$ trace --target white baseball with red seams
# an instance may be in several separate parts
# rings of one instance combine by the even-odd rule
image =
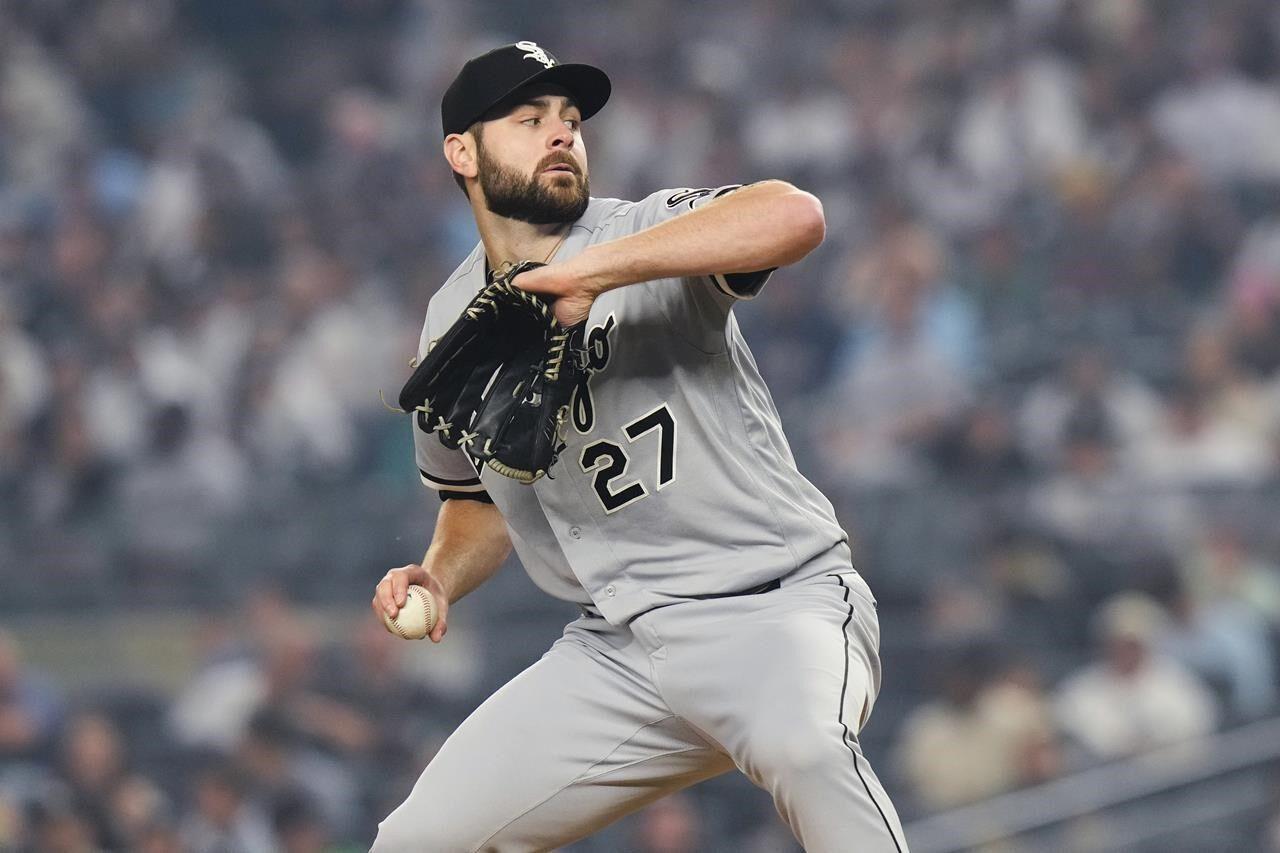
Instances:
[[[383,614],[383,621],[388,631],[404,639],[422,639],[428,636],[434,627],[438,611],[434,598],[424,587],[417,585],[409,585],[405,602],[394,618]]]

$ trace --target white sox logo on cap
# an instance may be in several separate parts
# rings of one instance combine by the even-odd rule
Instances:
[[[524,58],[533,60],[542,63],[546,68],[550,68],[556,65],[556,61],[549,56],[545,50],[532,41],[518,41],[515,46],[525,52]]]

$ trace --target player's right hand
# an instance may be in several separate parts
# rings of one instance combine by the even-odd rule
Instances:
[[[390,570],[378,584],[371,603],[375,616],[381,625],[384,612],[389,618],[394,618],[406,601],[408,587],[413,584],[425,587],[432,594],[438,609],[436,623],[429,635],[430,640],[437,643],[442,640],[447,630],[448,595],[438,581],[421,565],[411,564]]]

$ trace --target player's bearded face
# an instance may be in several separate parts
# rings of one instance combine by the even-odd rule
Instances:
[[[499,216],[535,224],[557,224],[576,221],[585,213],[589,198],[589,179],[579,162],[566,151],[552,152],[540,161],[530,176],[499,162],[492,157],[481,140],[477,140],[478,179],[490,211]],[[565,164],[573,170],[544,174],[544,170],[556,164]]]

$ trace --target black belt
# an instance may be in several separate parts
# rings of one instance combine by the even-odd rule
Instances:
[[[695,600],[704,600],[753,595],[771,592],[781,588],[781,579],[775,579],[745,590],[687,596],[687,598]],[[601,616],[598,610],[593,606],[585,604],[578,604],[584,615],[597,618]]]
[[[739,596],[754,595],[774,591],[781,588],[781,579],[775,579],[773,580],[745,590],[729,592],[689,596],[688,597],[694,599],[701,600],[722,598]]]

